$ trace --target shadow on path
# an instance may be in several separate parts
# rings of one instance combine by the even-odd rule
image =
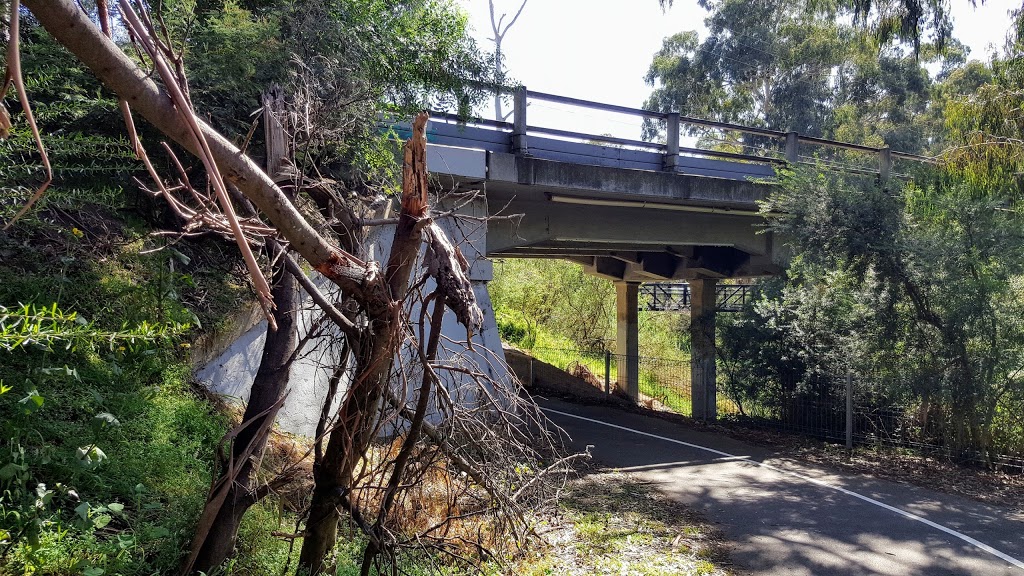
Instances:
[[[540,401],[551,419],[564,429],[576,449],[591,445],[595,460],[657,484],[664,493],[698,511],[717,524],[732,544],[730,555],[741,571],[757,574],[808,575],[938,575],[943,574],[1024,575],[1024,521],[1010,511],[923,489],[858,475],[841,475],[788,460],[774,459],[772,452],[728,438],[680,427],[660,419],[599,406],[579,406],[551,400]],[[953,535],[884,507],[888,505],[957,532]],[[878,502],[874,503],[836,489],[840,488]],[[629,428],[635,431],[618,429],[602,423]],[[665,437],[660,439],[635,432]]]

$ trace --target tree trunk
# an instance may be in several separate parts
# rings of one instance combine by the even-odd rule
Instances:
[[[202,518],[206,519],[216,510],[216,515],[208,526],[201,524],[191,547],[191,554],[182,572],[200,571],[210,573],[232,555],[240,524],[246,511],[265,495],[266,491],[255,483],[256,463],[260,462],[290,380],[290,370],[296,350],[299,306],[297,278],[286,268],[287,249],[274,239],[268,239],[269,260],[275,263],[271,295],[277,307],[272,311],[277,330],[267,330],[259,367],[254,379],[240,429],[236,431],[228,460],[220,462],[222,475],[213,485],[227,491],[225,498],[213,497],[208,499]],[[288,155],[283,126],[278,122],[276,114],[283,110],[283,97],[279,88],[275,87],[265,94],[263,119],[267,145],[267,174],[277,175]],[[251,206],[246,202],[245,211],[251,211]]]
[[[237,433],[231,446],[229,461],[221,463],[222,475],[215,484],[225,481],[227,493],[204,537],[198,531],[192,547],[194,562],[185,566],[186,572],[197,571],[209,573],[231,556],[240,523],[245,512],[263,496],[254,483],[255,470],[254,463],[260,461],[286,389],[289,383],[290,369],[297,344],[297,316],[299,312],[296,279],[286,271],[283,260],[279,260],[281,246],[273,241],[274,251],[279,263],[275,268],[272,294],[277,307],[273,313],[279,329],[267,331],[260,364],[251,389],[250,396],[242,421],[244,427]]]
[[[412,270],[422,242],[422,227],[429,222],[428,217],[425,125],[428,116],[424,112],[414,120],[412,137],[405,145],[403,169],[403,191],[400,214],[384,277],[390,297],[386,308],[367,308],[370,329],[356,362],[356,375],[341,407],[322,460],[314,470],[315,484],[298,567],[312,576],[325,570],[325,559],[335,544],[340,513],[338,507],[351,489],[355,467],[368,448],[376,432],[375,425],[382,398],[387,387],[392,363],[400,342],[400,317]]]

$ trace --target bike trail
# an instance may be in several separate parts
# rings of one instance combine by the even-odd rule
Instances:
[[[840,473],[775,456],[771,451],[723,436],[684,427],[660,418],[604,406],[583,406],[540,397],[538,401],[550,419],[567,433],[569,446],[581,451],[587,447],[599,463],[631,473],[657,485],[664,494],[704,513],[729,539],[730,556],[740,574],[801,576],[808,575],[945,575],[1024,576],[1024,515],[1011,509],[978,503],[969,499],[860,474]]]

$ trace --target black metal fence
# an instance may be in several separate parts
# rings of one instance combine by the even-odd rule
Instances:
[[[942,403],[930,403],[908,394],[901,394],[899,386],[873,375],[850,374],[841,375],[820,375],[797,382],[780,379],[762,384],[760,396],[752,399],[726,387],[720,393],[732,394],[738,411],[726,415],[724,419],[745,425],[790,432],[845,444],[849,447],[869,445],[904,448],[918,454],[937,456],[963,462],[971,462],[1010,471],[1024,472],[1024,438],[1014,442],[1001,442],[999,449],[983,453],[975,449],[958,447],[948,439],[949,427]]]
[[[722,377],[718,387],[717,412],[720,419],[742,425],[789,432],[848,445],[871,445],[903,448],[922,454],[943,456],[961,461],[974,461],[1007,470],[1024,471],[1024,440],[1004,446],[999,454],[989,453],[954,452],[944,437],[933,406],[893,392],[899,388],[876,377],[851,374],[838,375],[820,375],[795,381],[780,379],[763,382],[746,390],[737,388]],[[691,376],[689,359],[639,357],[639,391],[637,403],[650,409],[669,411],[688,416],[692,414]],[[530,352],[537,358],[584,380],[607,393],[619,392],[619,366],[627,360],[623,355],[567,349],[536,348]]]
[[[692,413],[691,375],[689,358],[661,358],[641,356],[638,360],[638,374],[639,396],[636,400],[639,404],[651,409],[669,411],[688,416]],[[625,390],[619,386],[619,366],[627,361],[624,355],[568,349],[544,348],[537,347],[530,351],[535,358],[555,366],[574,376],[578,377],[609,393]],[[717,405],[719,414],[732,414],[738,411],[737,405],[727,396],[719,395]]]

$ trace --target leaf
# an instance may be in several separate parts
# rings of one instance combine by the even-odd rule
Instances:
[[[120,426],[119,420],[114,416],[108,412],[102,412],[95,415],[92,422],[92,426],[96,431],[106,428],[107,426],[116,427]]]
[[[102,576],[105,572],[104,568],[94,567],[90,567],[83,570],[82,575],[85,576]]]
[[[106,526],[111,522],[112,518],[111,516],[106,514],[102,514],[94,518],[92,523],[95,528],[102,528]]]
[[[87,502],[83,502],[77,506],[74,511],[82,520],[88,522],[89,518],[89,513],[91,509],[91,505]]]
[[[101,463],[107,459],[106,454],[98,447],[94,445],[92,446],[76,448],[76,457],[81,465],[87,468],[93,468],[98,467]]]
[[[9,480],[15,476],[20,472],[27,470],[27,465],[12,463],[8,463],[8,464],[0,468],[0,480]]]
[[[114,502],[107,505],[107,509],[112,513],[116,515],[123,513],[124,508],[124,504]]]
[[[44,402],[44,399],[35,388],[27,394],[28,395],[19,401],[23,408],[24,413],[29,415],[33,413],[43,406]]]

